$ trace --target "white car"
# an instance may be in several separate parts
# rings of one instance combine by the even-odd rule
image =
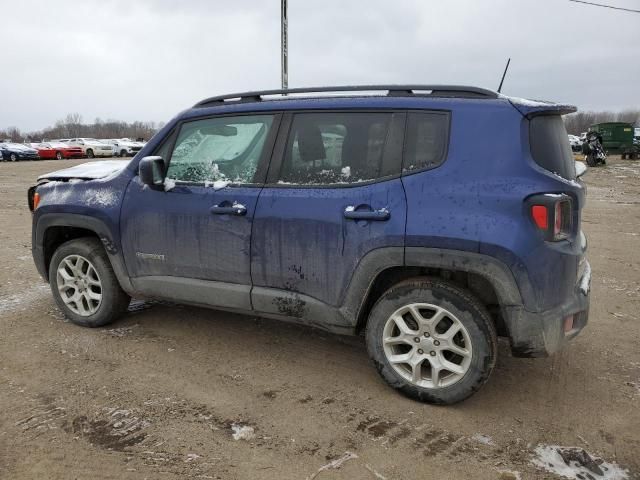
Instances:
[[[101,157],[109,157],[113,156],[113,150],[111,146],[93,138],[73,138],[66,140],[59,140],[69,145],[81,147],[88,158]]]
[[[139,142],[135,142],[127,138],[120,139],[112,139],[102,140],[103,142],[113,146],[114,151],[114,155],[122,157],[129,156],[133,156],[143,147]]]
[[[568,136],[570,145],[573,151],[580,151],[581,149],[582,143],[583,143],[580,137],[573,135],[569,134]]]

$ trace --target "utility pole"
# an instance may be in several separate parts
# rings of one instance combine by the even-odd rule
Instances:
[[[281,79],[282,89],[288,89],[288,11],[287,0],[281,0]]]

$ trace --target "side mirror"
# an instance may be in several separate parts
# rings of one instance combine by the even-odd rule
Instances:
[[[575,165],[576,175],[577,178],[581,177],[587,170],[587,166],[582,162],[575,161]]]
[[[148,156],[143,158],[142,158],[139,164],[139,176],[142,183],[152,187],[160,187],[163,185],[166,175],[165,170],[165,166],[163,158],[159,156]]]

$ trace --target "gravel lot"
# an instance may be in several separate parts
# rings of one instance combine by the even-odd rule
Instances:
[[[201,309],[134,302],[129,315],[108,328],[84,329],[65,322],[33,264],[30,251],[31,217],[26,204],[26,190],[39,174],[82,162],[76,161],[0,163],[0,479],[176,478],[265,479],[473,479],[561,478],[539,466],[554,459],[536,462],[550,444],[580,448],[613,465],[591,465],[592,478],[640,478],[640,162],[613,159],[608,166],[587,172],[588,201],[583,220],[593,272],[591,316],[588,328],[561,353],[549,359],[518,359],[510,357],[506,343],[501,345],[498,363],[490,382],[476,395],[455,407],[432,407],[406,399],[385,385],[369,362],[362,338],[346,338],[267,320]],[[628,472],[616,474],[615,464]]]

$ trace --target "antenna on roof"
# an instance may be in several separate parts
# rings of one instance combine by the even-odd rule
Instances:
[[[287,0],[281,0],[281,86],[282,90],[288,89],[288,11]]]
[[[510,64],[510,59],[509,57],[505,67],[499,86],[497,90],[498,93],[501,93],[501,91],[506,74]]]

